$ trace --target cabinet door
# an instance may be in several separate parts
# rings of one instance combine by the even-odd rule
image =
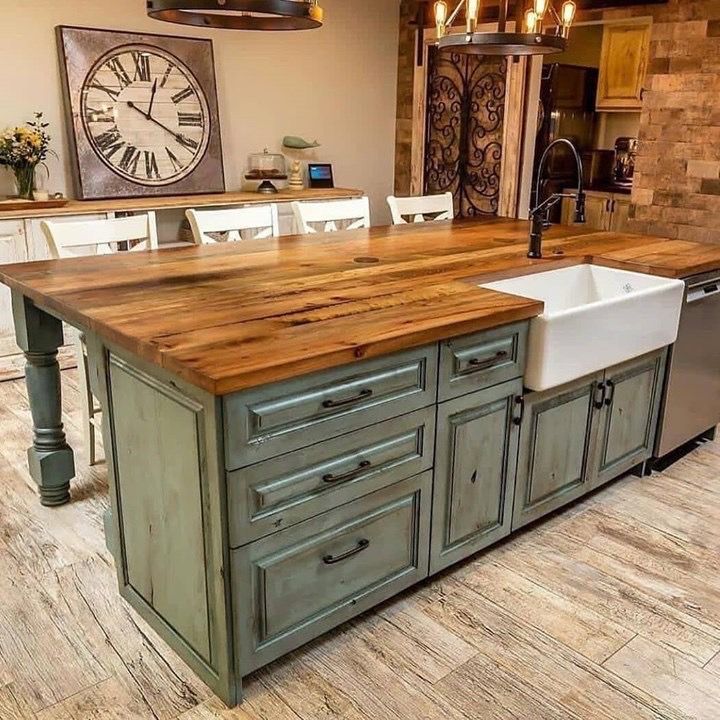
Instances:
[[[610,218],[609,230],[616,232],[623,232],[627,231],[629,223],[629,214],[631,203],[630,196],[618,195],[614,195],[612,202],[612,212]]]
[[[642,91],[648,60],[651,27],[647,24],[614,25],[610,24],[604,27],[598,89],[597,110],[640,110],[642,106]]]
[[[18,263],[28,261],[27,252],[22,221],[0,221],[0,264]],[[21,353],[15,342],[14,326],[10,291],[7,286],[0,284],[0,357]]]
[[[604,231],[609,229],[610,218],[611,194],[591,191],[586,193],[586,223],[581,227],[591,230]],[[575,201],[569,198],[564,198],[562,204],[562,223],[566,225],[575,225],[574,221]]]
[[[599,420],[599,436],[596,451],[594,487],[617,477],[649,458],[652,454],[658,420],[667,351],[664,349],[628,362],[606,372],[604,405]]]
[[[592,488],[592,468],[589,460],[593,456],[598,414],[596,405],[602,392],[604,374],[600,373],[548,391],[527,394],[524,399],[525,406],[521,431],[513,519],[513,530],[521,527],[581,496]]]
[[[516,380],[439,405],[430,572],[435,572],[482,549],[510,533],[514,482],[517,453],[518,427],[512,419],[523,388],[521,380]]]

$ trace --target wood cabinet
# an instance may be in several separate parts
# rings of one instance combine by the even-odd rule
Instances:
[[[603,405],[599,420],[599,435],[594,462],[593,486],[601,485],[649,458],[652,452],[661,398],[667,352],[663,350],[630,361],[605,374]]]
[[[591,442],[594,437],[597,420],[597,405],[602,392],[603,372],[557,388],[525,396],[518,462],[513,519],[513,530],[541,517],[588,492],[593,484],[590,463],[592,452]]]
[[[608,228],[612,232],[624,232],[628,230],[629,220],[629,215],[631,204],[631,200],[629,195],[623,195],[615,193],[611,197],[612,202]]]
[[[648,64],[651,26],[645,22],[631,24],[609,24],[604,26],[596,108],[600,111],[636,111],[642,109],[642,93]]]
[[[28,255],[23,221],[9,220],[0,222],[0,264],[24,262],[28,260]],[[4,285],[0,285],[0,358],[20,353],[15,341],[10,288]]]
[[[430,566],[432,572],[438,571],[501,539],[511,532],[513,493],[519,431],[515,413],[524,388],[520,379],[441,404],[438,410],[438,426],[433,513],[433,529]]]
[[[586,191],[586,222],[584,226],[587,230],[623,232],[628,229],[631,198],[629,194],[592,191]],[[562,204],[561,223],[567,225],[574,225],[575,200],[568,198],[564,198]]]
[[[513,531],[582,496],[591,490],[639,465],[651,457],[656,431],[663,384],[667,350],[662,349],[607,370],[551,390],[526,395],[520,439],[513,517]]]

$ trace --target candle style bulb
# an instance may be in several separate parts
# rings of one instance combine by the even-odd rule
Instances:
[[[466,12],[467,16],[467,32],[471,33],[475,32],[480,8],[480,0],[467,0]]]
[[[544,17],[548,7],[548,0],[534,0],[534,11],[537,17],[537,21],[542,21]]]
[[[535,33],[537,28],[537,16],[534,10],[530,9],[525,13],[525,27],[527,33]]]
[[[446,2],[443,0],[439,0],[434,4],[435,19],[438,39],[442,38],[445,34],[448,8]]]
[[[567,0],[567,1],[563,3],[561,10],[561,17],[562,23],[564,27],[569,28],[572,24],[574,20],[576,12],[576,3],[571,0]]]

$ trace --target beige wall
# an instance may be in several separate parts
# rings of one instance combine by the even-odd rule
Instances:
[[[389,220],[384,199],[393,186],[399,0],[323,0],[327,19],[325,27],[312,32],[274,33],[196,30],[150,20],[145,13],[145,0],[0,0],[3,29],[0,70],[0,127],[26,121],[35,110],[42,110],[51,124],[58,160],[50,159],[51,190],[71,191],[54,26],[61,24],[212,38],[214,46],[228,190],[240,188],[248,154],[264,149],[279,150],[282,137],[288,133],[318,140],[323,146],[308,157],[334,163],[337,185],[362,188],[371,196],[375,224]],[[0,172],[0,195],[10,189],[9,176]]]

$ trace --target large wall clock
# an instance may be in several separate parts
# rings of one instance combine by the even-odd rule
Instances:
[[[212,45],[211,41],[157,35],[139,34],[59,26],[58,35],[72,152],[74,157],[76,192],[80,199],[88,199],[223,192],[225,187]]]

